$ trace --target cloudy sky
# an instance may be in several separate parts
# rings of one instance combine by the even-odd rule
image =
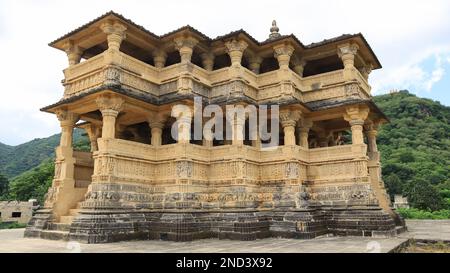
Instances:
[[[15,145],[37,138],[45,137],[60,131],[56,116],[39,112],[39,108],[57,101],[62,97],[63,88],[60,82],[63,77],[62,71],[67,65],[67,59],[64,53],[46,46],[49,42],[110,10],[114,10],[157,34],[163,34],[188,23],[212,38],[242,28],[259,40],[267,39],[272,19],[276,19],[282,35],[293,33],[305,44],[319,41],[346,33],[363,33],[382,63],[383,69],[372,72],[370,80],[374,94],[381,94],[393,89],[408,89],[420,96],[434,99],[450,106],[450,0],[417,1],[413,0],[384,0],[370,1],[352,0],[264,1],[246,1],[240,0],[214,1],[210,0],[184,1],[167,0],[161,1],[120,1],[109,0],[97,1],[44,1],[0,0],[0,80],[0,142],[11,145]]]

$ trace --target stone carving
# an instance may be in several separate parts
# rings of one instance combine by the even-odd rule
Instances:
[[[190,161],[178,161],[176,165],[176,173],[177,177],[183,178],[188,177],[192,177],[193,169],[193,163]]]
[[[121,73],[120,72],[117,68],[111,67],[106,70],[105,71],[105,79],[104,84],[108,86],[115,86],[120,85],[120,77]]]
[[[286,178],[293,179],[295,179],[299,177],[299,168],[297,163],[293,163],[291,162],[286,164]]]

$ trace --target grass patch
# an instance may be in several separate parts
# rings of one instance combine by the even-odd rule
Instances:
[[[403,218],[408,219],[431,219],[435,220],[444,219],[450,219],[450,210],[446,210],[430,211],[413,208],[405,209],[407,208],[400,208],[396,210]]]
[[[0,222],[0,229],[13,229],[20,228],[24,228],[28,225],[24,224],[15,222]]]

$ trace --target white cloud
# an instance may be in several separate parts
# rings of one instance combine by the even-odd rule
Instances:
[[[382,92],[389,88],[407,88],[414,85],[431,91],[434,84],[447,75],[442,67],[435,67],[428,71],[421,64],[428,58],[439,55],[449,63],[450,27],[448,16],[450,12],[450,2],[445,0],[423,1],[395,0],[366,1],[362,4],[360,0],[274,1],[270,0],[256,1],[231,0],[213,3],[209,0],[187,1],[168,0],[161,2],[132,0],[128,1],[106,0],[95,1],[79,0],[69,8],[64,0],[25,1],[1,0],[0,5],[0,74],[2,78],[2,86],[0,90],[0,123],[9,129],[0,129],[0,141],[10,144],[17,144],[38,137],[43,137],[59,131],[57,119],[45,113],[40,113],[38,109],[59,100],[63,91],[60,81],[63,76],[61,70],[67,66],[67,60],[65,54],[48,47],[47,43],[110,10],[120,13],[157,34],[163,34],[188,23],[211,37],[242,28],[259,40],[267,39],[271,21],[276,18],[282,34],[293,33],[306,44],[337,36],[343,33],[363,33],[385,68],[373,72],[371,81],[374,92]]]

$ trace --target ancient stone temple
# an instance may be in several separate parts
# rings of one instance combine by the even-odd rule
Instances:
[[[110,12],[51,42],[50,46],[65,51],[70,65],[64,70],[64,94],[61,100],[41,110],[55,114],[61,124],[61,141],[56,150],[55,175],[43,208],[34,215],[25,232],[28,237],[77,240],[92,243],[133,239],[191,240],[201,238],[224,238],[246,240],[269,237],[313,238],[323,234],[376,236],[390,236],[404,229],[404,224],[392,208],[382,181],[376,139],[378,126],[388,120],[372,101],[368,77],[372,69],[380,69],[381,65],[362,34],[345,35],[304,46],[294,35],[281,35],[275,21],[266,40],[258,41],[242,29],[213,39],[189,26],[158,36],[116,13]],[[270,128],[280,127],[277,145],[262,149],[267,140],[249,138],[249,118],[235,118],[227,127],[232,139],[209,138],[204,135],[199,139],[193,137],[194,117],[187,115],[180,118],[173,115],[173,106],[180,105],[193,110],[198,96],[202,106],[215,105],[224,108],[229,105],[254,106],[279,106],[279,123],[271,122]],[[72,133],[75,127],[84,128],[91,142],[91,152],[75,151],[72,146]],[[199,122],[206,123],[208,119],[203,117]]]

